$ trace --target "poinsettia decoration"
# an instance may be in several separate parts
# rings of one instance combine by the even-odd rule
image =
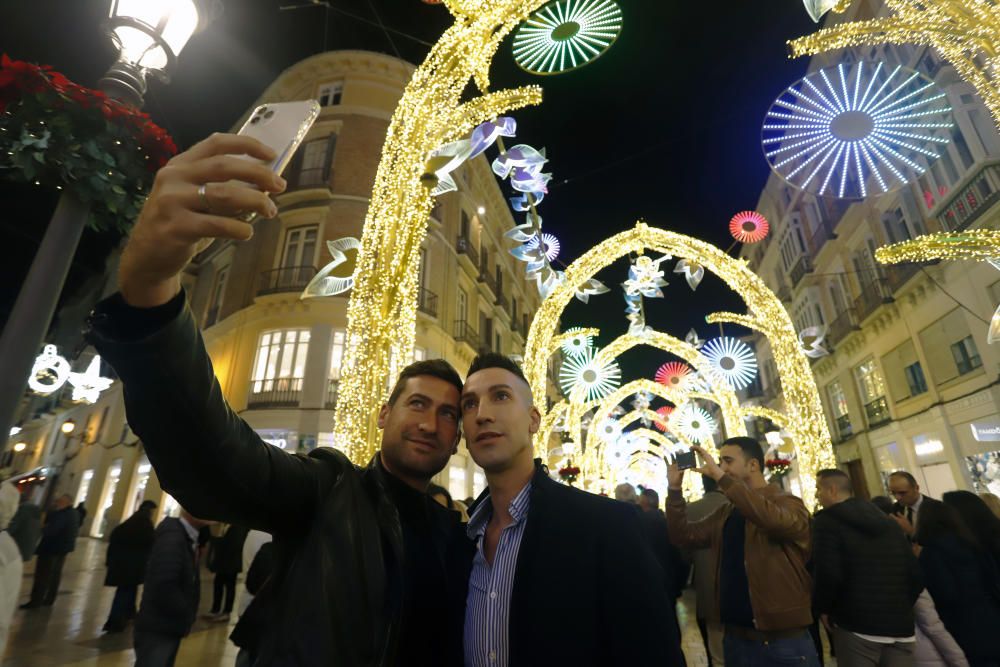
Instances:
[[[78,85],[50,67],[12,60],[4,54],[0,60],[0,178],[70,190],[91,207],[90,226],[97,230],[126,232],[140,211],[157,170],[176,154],[177,148],[170,136],[139,110],[108,97],[105,93]]]
[[[787,459],[776,458],[766,460],[765,465],[770,471],[774,477],[780,478],[788,474],[791,468],[791,461]]]
[[[558,473],[561,479],[562,479],[571,485],[576,481],[580,473],[580,467],[570,464],[560,469],[559,468]]]

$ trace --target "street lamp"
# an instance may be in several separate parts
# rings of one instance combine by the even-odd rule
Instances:
[[[169,73],[175,66],[177,56],[192,36],[212,21],[219,12],[220,4],[214,0],[113,0],[106,29],[119,54],[119,59],[100,81],[101,88],[110,95],[140,108],[146,91],[146,76],[151,74],[164,82],[169,82]]]
[[[14,421],[14,415],[24,393],[33,363],[51,321],[71,263],[90,212],[89,204],[81,200],[69,189],[64,190],[0,338],[0,433],[8,432]],[[203,29],[221,12],[220,0],[112,0],[107,25],[108,34],[119,51],[119,58],[100,81],[100,87],[110,97],[137,108],[142,107],[148,74],[165,81],[179,54],[193,34]]]
[[[19,453],[23,451],[27,448],[27,444],[24,442],[18,442],[13,446],[13,450],[15,453]]]

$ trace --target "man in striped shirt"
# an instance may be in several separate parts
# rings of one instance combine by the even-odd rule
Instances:
[[[557,483],[533,456],[532,439],[541,419],[521,369],[507,357],[489,352],[476,357],[470,368],[461,399],[463,426],[470,454],[486,473],[488,488],[471,507],[467,567],[457,573],[468,584],[464,621],[464,663],[470,667],[492,667],[569,664],[576,666],[621,664],[684,665],[671,604],[664,592],[663,575],[641,533],[637,513],[629,506]]]

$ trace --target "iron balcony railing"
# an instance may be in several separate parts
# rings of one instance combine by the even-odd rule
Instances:
[[[853,433],[853,429],[848,415],[842,415],[835,418],[838,440],[842,442],[851,437]]]
[[[301,292],[317,274],[316,266],[299,266],[285,267],[263,272],[261,275],[257,292],[258,296],[270,294],[289,292]]]
[[[887,400],[883,395],[864,405],[864,407],[870,428],[874,428],[891,420]]]
[[[466,344],[474,350],[478,351],[480,343],[479,334],[464,320],[455,320],[454,338],[457,342],[461,342]]]
[[[859,330],[855,309],[850,305],[829,324],[826,338],[826,342],[832,347],[845,338],[852,331]]]
[[[810,238],[810,251],[813,258],[817,257],[825,245],[827,241],[835,239],[836,235],[832,226],[828,221],[824,219],[819,224],[817,228]]]
[[[811,259],[808,255],[801,255],[790,271],[790,279],[792,283],[792,288],[797,287],[799,283],[806,274],[812,272],[813,269]]]
[[[433,317],[437,317],[438,313],[438,295],[428,289],[421,287],[418,294],[418,309],[422,312]]]
[[[881,305],[892,301],[891,291],[885,281],[880,278],[876,278],[863,287],[861,292],[855,301],[855,306],[859,320],[862,321],[875,311]]]
[[[278,378],[274,379],[255,380],[251,384],[251,391],[248,400],[248,408],[271,408],[298,407],[301,398],[303,378]]]
[[[478,278],[478,280],[487,286],[493,294],[497,294],[497,283],[494,274],[489,271],[487,266],[480,266],[480,272]]]
[[[325,396],[324,405],[326,409],[334,409],[336,405],[339,388],[339,379],[329,379]]]
[[[466,255],[473,265],[477,268],[479,267],[479,258],[478,253],[469,239],[460,235],[456,241],[456,250],[459,255]]]

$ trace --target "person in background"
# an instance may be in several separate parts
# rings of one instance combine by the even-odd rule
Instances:
[[[191,515],[186,509],[182,509],[179,518],[165,518],[156,529],[154,542],[146,570],[140,607],[135,623],[134,644],[136,659],[135,667],[170,667],[174,665],[181,641],[190,631],[196,617],[200,595],[200,580],[198,538],[199,529],[209,523]]]
[[[246,573],[238,607],[238,615],[240,622],[230,635],[230,639],[240,649],[236,661],[236,667],[250,667],[256,660],[257,639],[259,635],[258,623],[266,622],[259,610],[255,610],[249,614],[256,616],[256,620],[248,618],[246,623],[242,623],[254,599],[273,570],[273,539],[270,534],[257,530],[250,530],[244,542],[242,556],[242,570]]]
[[[23,561],[19,547],[6,529],[18,508],[20,494],[11,482],[3,482],[0,486],[0,661],[2,661],[7,645],[12,619],[16,609],[22,583]]]
[[[721,622],[725,625],[724,660],[730,667],[746,665],[765,666],[794,663],[809,667],[819,666],[819,659],[808,629],[813,622],[811,607],[811,580],[806,567],[810,543],[810,515],[802,500],[768,483],[764,476],[764,454],[759,442],[750,437],[734,437],[724,441],[719,449],[720,464],[702,447],[692,447],[701,457],[703,465],[695,471],[714,479],[730,501],[697,524],[689,521],[682,492],[683,472],[672,462],[668,468],[667,517],[671,540],[681,548],[711,547],[719,592]]]
[[[114,598],[103,631],[111,633],[123,632],[127,622],[135,618],[138,588],[144,581],[146,566],[155,538],[154,515],[157,504],[150,500],[144,500],[131,516],[111,531],[106,559],[107,572],[104,585],[116,587]]]
[[[876,506],[881,511],[888,516],[893,514],[894,504],[887,496],[876,496],[871,498],[870,502]]]
[[[36,550],[37,560],[35,574],[30,600],[21,606],[22,610],[53,605],[58,592],[66,556],[74,550],[79,528],[79,514],[72,506],[72,498],[66,493],[56,498],[43,526],[42,538]]]
[[[41,538],[42,528],[42,513],[40,507],[21,496],[21,502],[14,515],[7,530],[17,545],[21,553],[23,562],[27,563],[34,555]]]
[[[925,502],[940,502],[921,493],[919,485],[913,475],[907,471],[899,470],[890,474],[888,483],[891,496],[896,500],[891,517],[899,524],[909,539],[913,540],[920,509]]]
[[[979,494],[979,496],[990,509],[993,514],[998,518],[1000,518],[1000,497],[990,492],[984,492]]]
[[[919,566],[906,537],[900,528],[872,503],[854,497],[850,478],[843,470],[828,469],[817,472],[817,498],[824,509],[816,514],[813,524],[813,608],[822,615],[825,625],[832,630],[836,650],[837,664],[841,667],[861,667],[872,665],[903,667],[912,664],[914,648],[914,605],[923,587]]]
[[[622,483],[616,486],[614,493],[615,500],[632,505],[638,505],[638,499],[635,488],[630,483]]]
[[[647,538],[655,556],[662,567],[668,588],[668,594],[672,605],[682,594],[690,573],[690,568],[678,549],[669,540],[666,517],[660,506],[658,493],[654,489],[645,488],[639,496],[638,505],[642,511],[640,521],[646,533]]]
[[[711,548],[704,547],[690,550],[690,559],[694,569],[693,578],[696,595],[696,618],[706,649],[709,667],[721,667],[725,666],[723,648],[724,629],[719,620],[717,578]],[[694,523],[702,521],[729,502],[725,494],[720,491],[715,480],[707,476],[702,476],[704,494],[702,498],[686,505],[687,520]]]
[[[208,560],[208,569],[215,574],[213,585],[213,600],[210,612],[205,616],[212,621],[228,622],[235,602],[237,576],[243,571],[243,548],[249,529],[245,527],[230,524],[223,527],[222,535],[210,541]]]
[[[975,537],[980,547],[989,553],[1000,572],[1000,518],[995,517],[986,504],[975,494],[968,491],[960,490],[947,492],[942,497],[942,502],[952,507],[957,511],[965,525]]]
[[[79,518],[79,526],[82,528],[88,512],[85,506],[85,503],[81,501],[75,508],[78,514]]]
[[[923,503],[920,511],[915,538],[919,552],[919,560],[928,592],[945,627],[962,649],[971,667],[995,667],[1000,664],[1000,642],[996,642],[996,634],[1000,626],[1000,574],[989,556],[978,543],[954,508],[942,502]]]
[[[929,592],[925,589],[921,593],[914,607],[915,629],[914,667],[969,667],[969,663],[962,650],[941,621]]]

